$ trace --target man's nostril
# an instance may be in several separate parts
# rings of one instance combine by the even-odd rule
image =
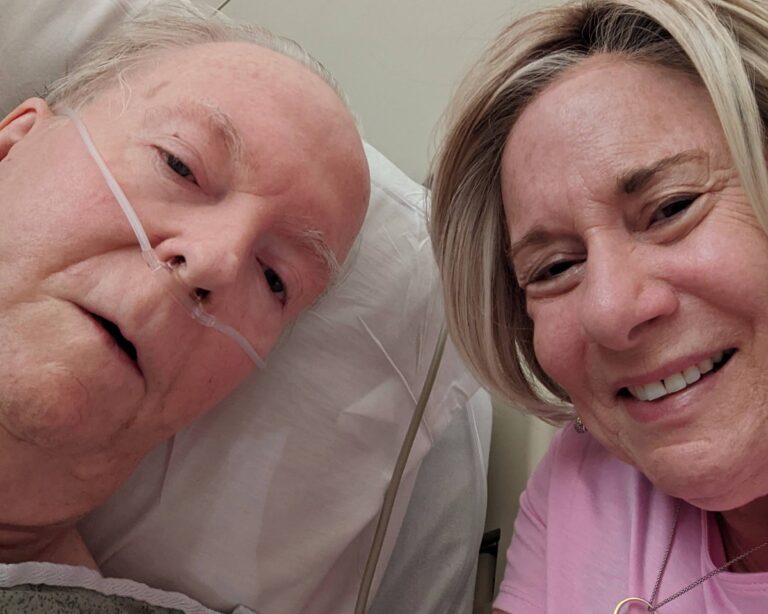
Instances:
[[[169,259],[168,263],[172,268],[176,268],[186,264],[186,261],[183,255],[176,255]]]
[[[199,288],[195,288],[194,292],[195,296],[199,301],[203,301],[210,295],[210,291],[206,289],[197,287]]]

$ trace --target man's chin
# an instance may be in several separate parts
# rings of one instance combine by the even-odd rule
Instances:
[[[133,417],[131,407],[138,406],[140,386],[125,386],[122,390],[114,389],[110,395],[107,388],[101,385],[102,374],[87,371],[81,372],[59,362],[51,362],[38,365],[35,369],[17,373],[3,369],[0,373],[0,425],[15,439],[48,450],[60,448],[83,452],[92,446],[102,446]],[[134,403],[130,402],[131,397],[136,397]]]

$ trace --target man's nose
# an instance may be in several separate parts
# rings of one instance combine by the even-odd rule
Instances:
[[[585,280],[581,287],[583,293],[580,306],[580,316],[586,335],[601,346],[617,351],[631,349],[642,337],[645,330],[649,330],[654,322],[675,312],[678,307],[678,297],[673,287],[663,276],[664,271],[658,258],[652,258],[645,251],[665,249],[661,246],[646,247],[619,240],[609,240],[592,247],[587,260]]]
[[[245,284],[249,266],[255,268],[252,233],[247,231],[247,226],[233,223],[221,224],[210,222],[187,227],[183,233],[165,240],[154,248],[159,259],[173,268],[181,279],[198,297],[214,304],[233,293],[240,285]]]

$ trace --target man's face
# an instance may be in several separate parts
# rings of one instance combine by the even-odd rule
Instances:
[[[127,87],[117,86],[100,94],[79,113],[111,171],[133,205],[159,258],[177,268],[181,277],[204,297],[206,309],[244,334],[262,357],[271,349],[287,324],[320,295],[331,278],[324,247],[340,262],[345,257],[363,220],[369,184],[364,155],[354,123],[331,88],[296,62],[262,48],[242,43],[220,43],[170,51],[126,76]],[[105,474],[128,471],[148,449],[220,400],[254,367],[246,355],[231,339],[192,320],[148,270],[132,230],[69,119],[53,116],[41,100],[23,104],[0,127],[0,429],[26,444],[74,455],[99,454]]]

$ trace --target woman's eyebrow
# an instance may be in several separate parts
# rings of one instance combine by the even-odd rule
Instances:
[[[527,248],[536,247],[549,244],[553,239],[552,233],[542,226],[536,225],[530,230],[519,240],[512,244],[509,250],[508,259],[513,263],[519,252]]]
[[[621,174],[616,181],[619,194],[632,194],[640,191],[660,174],[672,168],[692,163],[708,163],[709,157],[705,151],[700,149],[692,149],[662,158],[646,166],[633,169]],[[553,234],[543,226],[537,224],[519,240],[512,244],[509,250],[509,262],[514,262],[515,257],[522,251],[528,248],[539,247],[553,242]]]
[[[692,162],[708,162],[708,155],[704,150],[698,149],[691,149],[669,156],[663,158],[647,166],[633,169],[621,174],[617,179],[617,184],[619,193],[624,194],[632,194],[641,190],[653,179],[661,173],[673,167],[683,165]]]

